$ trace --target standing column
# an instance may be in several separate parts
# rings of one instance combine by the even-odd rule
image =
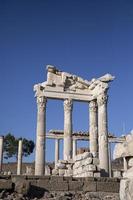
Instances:
[[[73,160],[76,155],[77,153],[77,140],[75,139],[73,139]]]
[[[101,172],[103,176],[108,176],[109,174],[109,165],[108,148],[108,132],[107,115],[107,95],[106,93],[102,93],[104,94],[100,94],[97,98],[98,108],[98,130],[99,138],[98,136],[99,142],[99,157]]]
[[[55,167],[58,162],[59,158],[59,142],[60,140],[59,139],[55,139]]]
[[[96,156],[97,158],[98,154],[98,116],[97,109],[97,105],[96,100],[95,102],[94,100],[90,102],[89,105],[89,116],[90,126],[89,130],[90,144],[90,152],[94,155],[92,156]]]
[[[2,171],[3,157],[3,145],[4,137],[2,136],[0,136],[0,173]]]
[[[67,99],[65,100],[64,101],[64,160],[68,160],[72,158],[72,101],[71,99]]]
[[[127,161],[125,157],[123,157],[123,163],[124,171],[127,171],[128,167]]]
[[[37,123],[36,140],[36,146],[35,163],[35,175],[44,175],[45,171],[45,143],[46,137],[45,139],[46,135],[46,98],[44,97],[37,97]]]
[[[22,173],[22,140],[19,140],[18,147],[18,157],[17,170],[17,175],[21,175]]]

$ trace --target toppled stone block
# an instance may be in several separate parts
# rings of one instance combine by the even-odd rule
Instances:
[[[65,169],[59,169],[59,176],[64,176],[65,172]]]
[[[80,154],[82,155],[82,159],[85,159],[89,157],[92,157],[92,153],[88,152],[84,152],[86,153]]]
[[[99,165],[99,159],[97,158],[93,158],[93,164],[95,165]]]
[[[91,172],[96,171],[96,166],[92,164],[88,164],[90,165],[87,165],[83,167],[83,171],[87,171],[85,172],[91,171],[89,172],[93,171]]]
[[[52,175],[59,175],[59,170],[57,169],[53,169],[52,171]]]
[[[79,176],[84,177],[93,177],[93,175],[94,177],[93,172],[84,172]]]
[[[86,158],[83,162],[83,166],[84,165],[92,164],[93,160],[92,157],[90,157]]]
[[[72,176],[73,174],[73,170],[69,169],[67,170],[65,170],[65,172],[64,176]]]
[[[93,176],[96,177],[101,177],[101,173],[99,172],[94,172]]]
[[[118,178],[122,177],[121,171],[115,170],[117,171],[113,171],[113,177],[120,177]]]
[[[61,169],[66,169],[66,164],[64,163],[60,163],[60,162],[56,164],[56,168]]]
[[[77,161],[83,160],[82,159],[82,154],[78,154],[80,155],[75,156],[74,160]]]

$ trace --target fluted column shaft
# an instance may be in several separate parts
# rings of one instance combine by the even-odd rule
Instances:
[[[72,100],[70,99],[65,99],[64,102],[64,160],[68,160],[72,158]]]
[[[46,98],[44,97],[37,97],[37,122],[36,139],[36,146],[35,163],[35,175],[41,175],[45,174],[45,148],[46,132]]]
[[[99,155],[100,167],[102,171],[102,175],[104,176],[108,176],[109,174],[109,164],[108,147],[108,132],[107,115],[107,95],[105,92],[97,97],[98,109],[98,132],[99,138],[98,136],[99,144]]]
[[[4,137],[2,136],[0,136],[0,173],[2,171],[3,157],[3,147]]]
[[[77,153],[77,140],[75,139],[73,139],[73,160],[76,155]]]
[[[18,156],[17,169],[17,175],[21,175],[22,173],[22,152],[23,154],[22,149],[22,144],[23,146],[22,140],[19,140],[18,145]]]
[[[99,155],[98,154],[98,119],[97,106],[97,102],[93,100],[93,102],[92,100],[89,104],[89,120],[90,124],[89,129],[90,145],[90,152],[95,156]]]
[[[60,140],[59,139],[55,139],[55,166],[58,162],[59,158],[59,142]]]

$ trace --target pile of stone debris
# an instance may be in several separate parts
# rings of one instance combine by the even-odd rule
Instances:
[[[64,160],[59,160],[55,167],[56,168],[52,170],[52,175],[66,176],[81,177],[100,177],[100,170],[98,166],[99,164],[99,160],[98,158],[93,156],[90,152],[85,152],[81,154],[79,154],[76,156],[75,156],[74,160],[69,159],[71,160],[68,161]]]
[[[32,195],[28,195],[18,194],[17,192],[13,192],[4,190],[0,193],[0,200],[38,200],[36,199],[45,200],[119,200],[119,195],[116,193],[98,192],[100,193],[92,192],[86,192],[88,193],[80,192],[45,192],[43,196],[44,197],[33,197]]]

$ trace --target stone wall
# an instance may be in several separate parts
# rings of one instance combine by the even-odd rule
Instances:
[[[26,197],[22,199],[35,199],[33,198],[51,199],[50,197],[55,196],[57,195],[62,196],[61,200],[68,199],[73,199],[74,196],[78,196],[74,199],[86,199],[85,197],[86,195],[89,197],[94,197],[89,200],[99,197],[98,199],[101,200],[103,196],[110,197],[109,199],[111,200],[116,199],[114,200],[119,199],[119,189],[120,179],[114,178],[96,178],[92,177],[86,178],[61,177],[57,176],[21,176],[13,175],[11,176],[1,176],[0,179],[0,195],[2,195],[2,199],[9,199],[10,197],[14,197],[11,199],[17,199],[18,200],[18,195],[20,200],[23,197],[21,196]],[[70,197],[64,197],[68,195]],[[44,198],[44,196],[48,197]],[[116,197],[118,198],[114,198],[114,196]],[[8,191],[7,193],[5,192]]]

